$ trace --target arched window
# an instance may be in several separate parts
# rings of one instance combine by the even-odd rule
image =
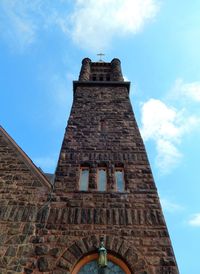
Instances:
[[[88,255],[86,256],[81,260],[77,264],[72,272],[72,274],[97,274],[101,273],[110,274],[131,274],[130,270],[129,269],[125,263],[120,259],[110,254],[108,254],[108,264],[104,272],[99,271],[98,265],[97,262],[98,254],[95,253],[95,254]]]
[[[89,168],[87,167],[81,167],[80,178],[79,189],[82,191],[86,191],[88,190],[89,180]]]
[[[121,192],[123,192],[125,190],[124,175],[124,170],[121,168],[116,168],[115,171],[115,175],[116,187],[116,191]]]
[[[102,167],[103,168],[99,167],[98,170],[98,177],[97,175],[98,180],[97,181],[98,191],[106,191],[107,187],[107,172],[106,168]]]

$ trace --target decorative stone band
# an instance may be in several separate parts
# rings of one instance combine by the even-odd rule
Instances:
[[[84,224],[117,225],[153,225],[162,226],[164,225],[164,221],[160,211],[156,210],[144,210],[140,209],[136,210],[126,209],[114,209],[92,208],[67,208],[62,209],[52,208],[46,223],[51,224],[80,224]]]
[[[83,224],[120,225],[150,225],[164,226],[164,220],[160,210],[150,209],[142,210],[144,209],[132,209],[110,208],[81,208],[77,207],[65,208],[53,208],[45,207],[41,210],[39,210],[34,206],[25,206],[10,205],[6,206],[2,206],[0,213],[0,220],[4,221],[8,221],[23,222],[32,221],[42,223],[53,224],[61,224],[65,225],[70,224]]]
[[[123,162],[134,163],[137,161],[147,161],[147,157],[144,151],[128,152],[116,152],[110,153],[106,152],[102,153],[103,152],[83,152],[77,151],[79,152],[70,152],[62,153],[60,157],[62,157],[62,160],[73,161],[78,163],[88,161],[96,161],[97,163],[100,161],[119,161]]]

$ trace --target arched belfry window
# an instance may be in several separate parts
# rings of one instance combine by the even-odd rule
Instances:
[[[107,266],[106,268],[102,270],[99,269],[97,261],[98,259],[98,254],[96,253],[88,255],[87,255],[79,261],[72,272],[72,274],[99,274],[103,273],[108,274],[131,274],[130,270],[129,269],[125,263],[120,259],[117,257],[113,256],[113,255],[108,253],[108,261]]]

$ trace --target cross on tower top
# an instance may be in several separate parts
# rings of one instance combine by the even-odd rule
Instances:
[[[100,53],[96,55],[99,56],[99,62],[103,62],[102,57],[106,55],[102,53]]]

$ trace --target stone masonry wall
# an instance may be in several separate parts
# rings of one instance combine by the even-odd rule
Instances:
[[[103,83],[98,86],[92,83],[78,85],[75,91],[73,106],[64,138],[56,171],[55,190],[59,201],[63,203],[63,211],[55,210],[55,216],[61,217],[52,221],[54,227],[58,230],[56,222],[67,222],[63,226],[68,228],[70,239],[77,241],[86,237],[117,237],[119,241],[123,240],[134,246],[137,257],[136,262],[133,257],[128,260],[126,256],[122,256],[131,269],[132,273],[151,273],[174,274],[178,272],[171,244],[161,208],[157,192],[143,142],[136,123],[130,102],[127,87]],[[107,192],[97,192],[97,170],[99,166],[107,167]],[[114,171],[117,166],[122,166],[124,169],[125,191],[121,193],[116,193]],[[90,170],[89,185],[88,191],[79,191],[80,170],[82,166],[88,166]],[[74,265],[66,257],[61,259],[64,267],[68,266],[70,272]],[[140,267],[136,266],[141,261]],[[115,248],[110,251],[114,252]]]
[[[48,195],[51,191],[51,184],[48,185],[38,178],[30,168],[24,158],[16,148],[1,131],[0,134],[0,273],[23,273],[24,266],[34,263],[35,259],[34,248],[34,240],[37,236],[38,228],[43,217],[43,213],[49,207],[46,203],[48,200]]]
[[[0,273],[4,274],[8,273],[61,274],[71,273],[77,262],[87,254],[96,253],[99,246],[101,235],[105,240],[105,246],[110,253],[120,258],[126,263],[133,274],[179,274],[169,236],[161,209],[157,192],[145,150],[134,116],[129,99],[126,85],[118,86],[110,84],[97,86],[90,83],[78,86],[75,92],[74,102],[62,146],[56,172],[55,185],[54,190],[45,180],[6,137],[4,134],[0,134]],[[107,168],[107,191],[103,192],[97,191],[97,169],[100,165]],[[88,191],[79,191],[80,167],[86,165],[90,168],[89,187]],[[125,191],[121,193],[116,192],[114,172],[116,167],[124,168]]]
[[[56,172],[56,188],[60,188],[62,193],[66,191],[74,190],[78,189],[79,173],[80,165],[93,165],[94,168],[101,164],[109,166],[108,171],[108,175],[110,182],[110,188],[112,188],[113,180],[112,174],[114,165],[122,165],[129,171],[124,174],[130,177],[137,177],[137,166],[139,166],[139,170],[146,169],[140,177],[142,178],[149,177],[150,188],[155,188],[144,147],[133,113],[129,99],[128,92],[126,87],[114,87],[111,85],[106,87],[93,87],[89,86],[83,87],[77,87],[74,98],[74,102],[65,135]],[[127,187],[130,192],[133,187],[138,188],[136,178],[133,185],[133,179],[132,184]],[[145,187],[149,184],[145,181]],[[133,165],[129,169],[128,165]],[[142,179],[139,183],[142,184]]]

